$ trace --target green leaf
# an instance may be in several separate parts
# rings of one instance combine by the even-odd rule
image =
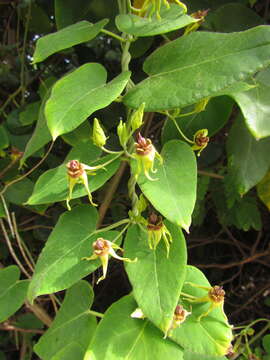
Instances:
[[[51,203],[66,200],[68,193],[68,182],[66,165],[63,164],[54,169],[50,169],[40,176],[36,183],[32,194],[26,203],[29,205],[33,205]],[[103,186],[117,170],[120,164],[120,160],[114,155],[108,155],[90,164],[90,166],[96,166],[111,161],[104,169],[99,169],[95,175],[89,175],[88,179],[90,191],[93,192]],[[81,197],[87,194],[85,187],[81,184],[76,184],[72,196],[73,199]],[[79,157],[75,158],[80,161]]]
[[[74,343],[79,346],[80,350],[85,352],[96,327],[96,319],[90,314],[89,309],[93,303],[94,295],[92,288],[86,281],[80,281],[68,289],[66,293],[65,298],[51,326],[39,340],[34,349],[38,356],[44,360],[48,360],[53,359],[55,354],[62,350],[68,343]],[[73,359],[80,360],[77,356]]]
[[[7,148],[9,145],[9,139],[8,134],[4,126],[2,124],[0,127],[0,150]]]
[[[223,356],[222,357],[218,356],[218,357],[210,355],[210,356],[206,354],[197,354],[193,352],[185,351],[184,352],[184,360],[227,360],[227,357]]]
[[[59,29],[61,29],[74,23],[83,19],[83,18],[88,11],[91,5],[91,2],[83,0],[76,0],[78,1],[70,0],[54,0],[55,10],[55,17],[58,30]]]
[[[84,360],[139,360],[137,359],[150,360],[154,359],[157,360],[172,359],[183,360],[181,348],[169,340],[163,338],[163,334],[151,324],[149,320],[134,319],[129,316],[136,309],[137,305],[131,296],[126,296],[113,304],[107,311],[104,317],[99,324],[96,332],[87,350]]]
[[[235,192],[241,195],[243,195],[260,181],[264,176],[269,168],[270,162],[269,154],[270,150],[270,144],[267,138],[257,141],[248,130],[241,115],[235,121],[230,131],[227,144],[227,153],[229,162],[228,167],[228,174],[226,178],[227,187],[230,192],[229,196],[234,196],[233,193]]]
[[[218,8],[213,14],[209,16],[209,21],[207,18],[207,22],[210,22],[212,29],[217,32],[222,32],[226,33],[230,32],[243,31],[254,27],[258,25],[262,25],[265,23],[262,17],[260,17],[257,13],[246,6],[240,3],[230,3],[225,5]]]
[[[62,359],[69,360],[75,360],[73,359],[79,360],[83,360],[84,358],[84,352],[80,345],[77,344],[73,342],[66,346],[50,359],[53,360],[64,360]]]
[[[34,131],[30,139],[27,144],[22,157],[20,161],[20,165],[22,166],[28,158],[45,145],[50,141],[52,140],[52,139],[51,135],[47,126],[46,120],[44,112],[46,102],[48,99],[50,95],[51,89],[49,89],[44,96],[39,111],[37,123]]]
[[[270,95],[270,67],[260,73],[255,79],[255,83],[256,87],[246,92],[237,92],[231,95],[239,106],[242,112],[245,119],[246,124],[253,135],[258,139],[270,136],[270,123],[269,125],[270,109],[269,101]]]
[[[26,202],[29,197],[33,191],[34,185],[34,184],[30,179],[26,178],[25,178],[20,181],[8,187],[5,193],[5,196],[8,201],[15,204],[20,205]]]
[[[144,315],[163,331],[166,332],[170,326],[178,301],[183,283],[185,279],[185,272],[187,256],[185,239],[181,230],[177,226],[165,221],[165,224],[172,236],[172,242],[170,249],[169,257],[167,258],[166,248],[162,238],[156,250],[151,250],[148,245],[147,230],[143,231],[138,225],[135,225],[128,230],[125,242],[125,256],[132,259],[137,257],[138,261],[135,263],[126,264],[126,268],[128,276],[133,288],[133,294],[138,304],[138,307],[143,311]]]
[[[211,137],[221,129],[226,123],[230,117],[233,105],[233,101],[227,96],[212,98],[207,105],[206,110],[192,115],[176,118],[178,125],[185,135],[191,139],[193,139],[194,134],[201,129],[208,129],[208,135]],[[174,123],[171,119],[167,119],[164,125],[162,133],[162,142],[164,143],[170,140],[182,138],[178,131]],[[191,111],[190,108],[187,112]],[[183,115],[185,112],[183,110]]]
[[[86,120],[78,127],[74,130],[69,133],[63,135],[62,137],[64,140],[66,142],[72,146],[78,145],[79,143],[84,142],[89,142],[90,138],[91,140],[92,132],[92,128],[89,123],[88,120]]]
[[[18,267],[12,265],[0,270],[0,323],[6,320],[18,310],[23,304],[26,298],[27,289],[29,284],[29,280],[19,280],[20,276],[20,272]]]
[[[161,155],[163,159],[163,163],[155,162],[155,167],[158,171],[153,175],[156,181],[150,181],[143,175],[139,176],[138,183],[143,193],[158,211],[171,222],[182,227],[187,231],[191,223],[191,216],[195,205],[196,195],[197,172],[196,165],[196,159],[193,151],[190,146],[183,142],[175,140],[172,140],[165,144],[162,150]]]
[[[269,170],[262,180],[258,183],[257,188],[257,192],[260,199],[266,206],[270,212],[270,172]]]
[[[144,70],[150,77],[139,83],[126,94],[123,100],[126,105],[135,108],[145,101],[145,111],[156,111],[183,107],[197,102],[210,96],[214,96],[218,93],[226,94],[226,88],[247,78],[270,63],[270,30],[268,26],[260,26],[243,32],[226,34],[205,32],[196,32],[177,39],[159,48],[147,58],[144,64]]]
[[[72,131],[77,127],[89,116],[95,111],[107,106],[119,96],[125,87],[130,77],[130,72],[125,72],[113,79],[110,83],[106,84],[106,80],[107,74],[105,69],[102,65],[95,63],[88,63],[83,65],[71,73],[65,76],[61,79],[53,86],[51,96],[47,102],[45,108],[45,114],[47,119],[47,123],[54,140],[60,135]]]
[[[41,253],[38,259],[33,277],[29,287],[28,298],[32,302],[34,298],[40,295],[59,291],[68,288],[79,280],[92,272],[101,265],[99,260],[91,261],[82,260],[83,257],[91,256],[92,250],[92,243],[99,237],[103,236],[109,240],[113,240],[116,236],[117,232],[95,232],[97,220],[97,210],[88,205],[80,205],[65,213],[61,216],[49,237],[44,248]]]
[[[190,16],[184,14],[183,8],[177,5],[172,4],[169,9],[163,6],[161,13],[161,19],[159,19],[154,16],[151,19],[149,18],[139,16],[130,14],[124,15],[118,15],[116,18],[116,25],[120,31],[139,37],[152,36],[165,33],[182,28],[192,23],[197,22],[197,20]]]
[[[270,334],[266,335],[265,335],[262,340],[263,346],[266,352],[270,355]]]
[[[36,101],[27,105],[24,111],[22,111],[19,115],[19,119],[20,123],[24,126],[33,124],[36,120],[37,122],[40,107],[41,103],[40,101]]]
[[[172,332],[171,338],[179,344],[186,350],[194,353],[218,356],[225,355],[232,341],[232,330],[221,308],[217,307],[207,316],[198,321],[198,317],[209,309],[210,304],[205,302],[203,303],[191,303],[187,301],[182,301],[184,308],[192,312],[180,326]],[[187,268],[186,282],[190,282],[202,286],[210,287],[210,284],[202,272],[198,269],[189,265]],[[197,288],[188,284],[184,284],[182,292],[197,297],[202,297],[207,295],[207,291],[202,289]]]
[[[40,62],[44,60],[51,55],[62,50],[66,49],[78,44],[89,41],[97,36],[101,29],[106,25],[108,21],[107,19],[103,19],[97,23],[93,24],[87,21],[83,21],[76,23],[56,32],[42,37],[38,39],[33,57],[33,64]]]

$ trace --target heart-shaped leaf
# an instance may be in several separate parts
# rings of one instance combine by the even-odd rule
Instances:
[[[243,80],[270,63],[270,30],[268,26],[260,26],[243,32],[226,34],[206,32],[196,32],[177,39],[159,48],[147,58],[144,64],[144,70],[150,77],[139,83],[126,94],[123,100],[127,106],[137,108],[144,102],[146,111],[154,111],[179,108],[196,103],[205,98],[228,93],[228,87]]]
[[[136,263],[125,264],[128,276],[133,288],[133,293],[139,307],[143,312],[145,316],[166,333],[171,323],[175,309],[178,303],[182,286],[185,279],[187,257],[185,240],[181,230],[176,226],[166,221],[165,224],[172,236],[172,242],[170,249],[169,257],[167,257],[166,248],[162,238],[156,250],[151,250],[148,245],[147,232],[137,225],[135,225],[128,230],[125,242],[125,256],[132,258],[139,258]]]

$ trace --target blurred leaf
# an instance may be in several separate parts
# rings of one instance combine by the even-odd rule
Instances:
[[[266,335],[265,335],[262,340],[263,346],[266,352],[270,355],[270,334]]]
[[[12,265],[0,270],[0,323],[6,320],[18,310],[23,304],[26,298],[27,289],[29,284],[29,280],[19,280],[20,276],[20,269],[16,266]]]
[[[144,63],[144,70],[149,76],[130,90],[123,98],[124,104],[137,109],[142,102],[146,102],[145,111],[153,111],[180,108],[197,102],[210,96],[226,95],[230,92],[227,88],[243,80],[269,64],[270,48],[270,41],[266,41],[269,37],[270,30],[268,26],[260,26],[243,32],[226,34],[205,32],[196,32],[177,39],[159,48],[150,55]]]
[[[89,120],[86,120],[78,127],[74,130],[69,133],[62,135],[63,140],[72,146],[78,145],[80,143],[84,141],[86,142],[90,140],[92,132],[92,129],[88,121]]]
[[[155,208],[158,211],[171,222],[182,227],[187,231],[191,223],[191,216],[194,208],[196,197],[196,185],[197,181],[196,160],[194,153],[190,146],[183,142],[176,140],[172,140],[164,145],[161,154],[163,161],[162,165],[157,159],[155,162],[155,168],[158,171],[152,176],[159,180],[153,181],[148,180],[144,175],[140,175],[138,179],[138,183],[143,193]],[[136,164],[133,164],[133,171],[135,171]]]
[[[51,89],[49,89],[45,95],[43,99],[41,104],[35,129],[30,139],[27,144],[22,159],[21,157],[20,165],[22,166],[28,158],[45,145],[50,141],[52,140],[52,139],[51,135],[47,126],[44,110],[46,102],[49,98]]]
[[[129,14],[121,14],[116,17],[116,25],[119,31],[127,33],[133,35],[137,37],[152,36],[169,32],[178,29],[182,28],[197,21],[192,17],[185,14],[183,8],[175,4],[171,4],[169,9],[163,6],[161,10],[161,19],[159,19],[154,16],[151,19],[147,17],[143,17],[135,15]]]
[[[78,44],[89,41],[97,36],[100,31],[106,24],[109,20],[104,19],[95,24],[85,21],[83,21],[76,23],[56,32],[42,37],[37,40],[35,51],[33,57],[33,64],[43,61],[51,55],[60,51],[71,47]]]
[[[259,182],[263,178],[270,166],[270,159],[269,155],[270,149],[270,143],[267,138],[257,141],[248,130],[241,115],[237,117],[229,133],[227,144],[228,168],[228,174],[225,178],[228,198],[234,198],[236,193],[242,195],[244,194]]]
[[[10,186],[9,186],[5,192],[5,196],[9,202],[13,203],[14,204],[20,205],[24,204],[32,193],[34,188],[34,184],[30,179],[26,178],[25,178],[20,181]]]
[[[211,18],[211,20],[207,18],[208,22],[210,22],[212,30],[218,32],[222,32],[227,33],[232,32],[243,31],[256,26],[265,24],[264,19],[257,14],[257,13],[241,3],[232,2],[218,8],[214,13],[210,14],[209,18]]]
[[[0,127],[0,150],[7,148],[9,145],[9,139],[8,134],[4,126],[2,124]]]
[[[126,296],[113,304],[106,312],[104,317],[98,325],[97,330],[87,350],[84,360],[122,360],[126,359],[131,360],[150,360],[154,359],[157,360],[172,359],[183,360],[182,349],[174,343],[167,339],[163,339],[163,334],[147,320],[135,319],[131,318],[131,313],[136,309],[137,305],[131,296]]]
[[[19,120],[23,126],[33,124],[38,119],[40,106],[41,106],[41,102],[39,101],[35,102],[34,102],[27,105],[24,111],[20,112],[19,116]]]
[[[208,190],[209,183],[210,179],[208,176],[198,176],[197,185],[197,194],[195,206],[192,216],[192,225],[197,226],[201,226],[205,217],[206,213],[205,212],[205,197]]]
[[[126,264],[126,268],[133,290],[134,297],[138,303],[138,307],[142,310],[143,314],[165,333],[166,333],[171,324],[175,309],[177,305],[181,290],[185,277],[185,272],[187,256],[185,239],[181,231],[177,226],[165,221],[165,224],[172,236],[172,242],[170,249],[169,257],[167,259],[166,247],[162,238],[156,250],[151,250],[148,243],[147,230],[143,231],[137,224],[129,229],[125,241],[125,256],[131,259],[139,258],[135,263]]]
[[[105,69],[102,65],[95,63],[89,63],[81,66],[77,69],[56,82],[52,89],[51,95],[45,106],[45,112],[48,126],[54,140],[60,135],[72,131],[82,123],[89,116],[95,111],[107,106],[117,98],[125,87],[130,77],[130,72],[126,72],[122,73],[106,85],[107,74]]]
[[[34,2],[31,2],[31,9],[29,22],[28,26],[30,31],[38,34],[42,34],[50,32],[51,28],[51,25],[50,20],[48,16],[44,10]],[[28,14],[28,10],[27,8],[23,10],[24,16],[24,17],[25,27],[26,25]]]
[[[257,191],[258,195],[261,200],[267,207],[270,212],[270,171],[268,171],[264,178],[257,184]]]
[[[74,343],[79,346],[81,351],[85,352],[90,341],[95,331],[96,325],[96,318],[90,314],[89,309],[93,302],[94,294],[90,285],[85,281],[80,281],[67,290],[67,291],[63,302],[51,326],[39,340],[34,349],[37,354],[44,360],[50,360],[60,351],[70,343]],[[84,358],[76,356],[74,359],[79,360]]]
[[[79,0],[76,1],[72,0],[54,0],[55,12],[55,17],[58,30],[75,23],[76,22],[82,20],[90,7],[91,1]]]

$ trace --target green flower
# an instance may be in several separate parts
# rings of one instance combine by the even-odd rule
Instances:
[[[167,257],[169,256],[170,244],[171,242],[172,244],[172,237],[169,231],[162,221],[162,218],[154,213],[153,213],[149,216],[147,224],[148,240],[149,248],[155,250],[161,239],[164,240],[167,252]]]
[[[103,271],[103,275],[97,280],[97,284],[106,278],[108,266],[109,256],[111,256],[114,258],[127,262],[137,262],[137,257],[133,260],[129,259],[130,258],[125,258],[118,256],[114,250],[115,249],[123,251],[118,245],[102,238],[98,238],[92,245],[93,249],[93,255],[89,257],[85,257],[81,259],[84,260],[95,260],[99,258],[102,264]]]
[[[160,163],[162,163],[162,159],[158,152],[157,152],[150,139],[142,137],[140,133],[138,133],[137,137],[137,141],[135,144],[135,152],[133,155],[137,161],[137,167],[136,174],[134,175],[139,176],[142,171],[147,178],[147,179],[153,181],[154,179],[150,176],[149,172],[155,173],[154,166],[154,162],[155,158],[159,159]]]
[[[68,181],[69,193],[66,202],[68,210],[72,210],[69,204],[70,200],[71,200],[74,187],[77,183],[82,183],[84,186],[87,192],[90,203],[94,206],[98,205],[93,202],[91,193],[89,187],[87,174],[86,170],[94,175],[94,171],[97,170],[97,167],[91,167],[79,162],[78,160],[70,160],[66,165],[67,169]]]
[[[200,156],[200,154],[204,148],[208,145],[209,140],[208,133],[208,129],[199,129],[194,135],[194,140],[193,138],[194,144],[192,147],[193,150],[199,150],[197,155]]]

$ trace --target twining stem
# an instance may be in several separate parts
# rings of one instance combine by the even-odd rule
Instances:
[[[132,173],[128,182],[128,193],[132,203],[132,211],[135,217],[139,215],[138,207],[138,203],[139,199],[136,193],[137,176],[133,174]]]

